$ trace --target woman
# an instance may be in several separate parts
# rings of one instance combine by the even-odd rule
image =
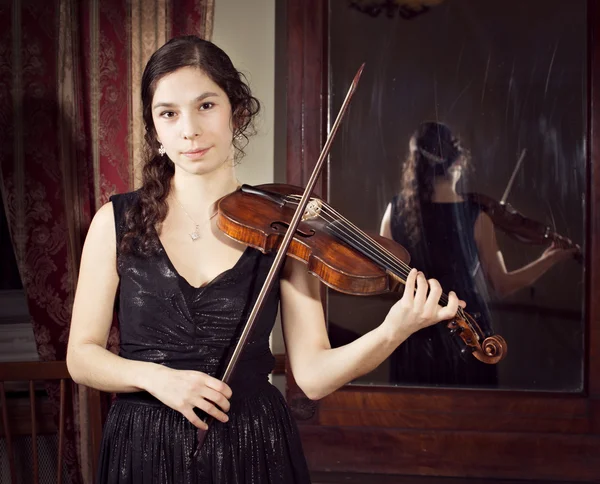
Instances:
[[[411,264],[435,278],[445,287],[454,289],[468,305],[468,312],[477,317],[477,322],[486,334],[492,333],[484,292],[486,287],[478,277],[480,270],[498,297],[504,297],[532,284],[556,263],[574,256],[576,249],[565,250],[552,245],[544,251],[538,259],[514,271],[507,271],[496,241],[494,226],[489,216],[475,203],[465,199],[456,192],[456,185],[469,162],[468,153],[446,125],[436,122],[425,122],[420,125],[410,140],[408,157],[404,165],[400,193],[389,203],[381,222],[380,234],[398,242],[407,248],[412,257]],[[443,324],[420,330],[397,350],[392,357],[392,379],[397,382],[420,384],[457,384],[496,385],[496,367],[478,361],[470,354],[461,354],[454,338]]]
[[[227,55],[213,44],[192,36],[172,39],[152,55],[144,71],[141,88],[147,148],[141,189],[114,197],[95,214],[85,242],[73,312],[67,360],[74,381],[117,395],[104,428],[98,479],[103,483],[305,483],[310,481],[297,430],[281,393],[267,382],[274,363],[268,340],[280,302],[287,353],[296,382],[309,398],[319,399],[377,366],[415,330],[454,316],[460,303],[453,292],[446,307],[438,306],[441,286],[413,270],[407,280],[407,292],[377,328],[346,347],[330,349],[317,279],[308,273],[305,265],[288,257],[229,386],[218,380],[274,258],[233,241],[219,232],[214,223],[214,202],[238,188],[234,163],[239,157],[260,106]],[[105,349],[116,298],[121,337],[118,357]],[[197,458],[194,454],[196,430],[208,428],[195,412],[206,412],[215,419]]]

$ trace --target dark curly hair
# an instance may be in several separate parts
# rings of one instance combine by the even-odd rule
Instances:
[[[455,137],[449,127],[442,123],[430,121],[421,124],[411,137],[409,154],[403,166],[400,195],[397,199],[397,212],[401,218],[408,239],[415,244],[420,240],[421,210],[421,202],[431,200],[434,188],[434,178],[442,176],[446,176],[449,169],[455,161],[462,157],[465,168],[469,161],[469,153],[460,143],[459,139]]]
[[[233,135],[232,143],[235,150],[234,161],[239,162],[243,155],[250,136],[255,133],[254,120],[260,109],[260,102],[252,95],[245,76],[235,68],[227,54],[213,43],[192,35],[173,38],[166,43],[151,56],[144,70],[141,83],[141,93],[145,131],[145,139],[143,155],[143,179],[137,200],[125,214],[125,232],[120,245],[121,251],[126,252],[134,251],[141,255],[149,255],[156,252],[159,246],[155,228],[166,219],[168,210],[167,199],[170,189],[170,183],[175,171],[173,162],[166,155],[162,156],[158,155],[159,144],[152,116],[151,105],[158,81],[167,75],[183,67],[195,67],[200,69],[226,93],[231,104]]]

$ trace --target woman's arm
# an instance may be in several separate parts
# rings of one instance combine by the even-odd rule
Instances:
[[[144,389],[149,363],[124,360],[105,349],[113,317],[114,301],[119,280],[116,268],[116,241],[112,203],[103,206],[93,218],[84,245],[73,309],[67,354],[67,363],[69,371],[74,381],[108,392],[132,392]]]
[[[200,372],[174,370],[155,363],[129,360],[116,355],[105,349],[113,317],[114,301],[119,280],[116,268],[116,237],[112,202],[103,206],[94,216],[84,245],[72,316],[67,353],[67,365],[71,377],[78,383],[108,392],[132,392],[146,390],[172,408],[179,411],[197,427],[206,428],[206,424],[199,419],[193,411],[193,407],[198,407],[225,422],[228,417],[210,402],[215,403],[225,410],[229,409],[230,388],[219,380]]]
[[[306,271],[306,265],[289,257],[282,273],[281,288],[281,312],[285,343],[294,378],[300,387],[309,398],[316,400],[328,395],[343,385],[376,368],[393,352],[395,348],[417,330],[443,320],[450,319],[456,314],[459,302],[455,294],[450,293],[448,306],[443,308],[437,304],[443,290],[436,280],[426,281],[424,275],[413,269],[407,278],[403,297],[393,306],[383,322],[374,329],[347,345],[332,349],[328,338],[320,296],[320,281]]]
[[[483,271],[496,294],[500,297],[505,297],[523,288],[531,285],[558,262],[574,257],[576,249],[560,249],[552,245],[542,253],[538,259],[514,271],[507,271],[502,254],[498,247],[494,225],[490,217],[482,211],[475,222],[474,235]]]

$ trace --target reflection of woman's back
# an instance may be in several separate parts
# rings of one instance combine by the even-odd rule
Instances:
[[[522,267],[508,271],[496,240],[493,222],[477,205],[462,198],[456,191],[456,185],[470,157],[446,125],[434,122],[427,122],[420,125],[410,141],[410,153],[404,165],[401,190],[388,206],[381,224],[381,235],[392,238],[407,248],[412,258],[411,265],[422,271],[428,277],[437,279],[446,291],[454,290],[467,304],[466,311],[477,318],[477,322],[485,334],[493,333],[485,296],[477,290],[480,286],[487,296],[487,287],[498,297],[502,298],[532,284],[560,261],[572,259],[578,248],[564,249],[552,244],[536,259]],[[497,384],[496,366],[478,362],[471,354],[461,355],[457,340],[442,323],[417,332],[401,345],[392,356],[391,380],[399,383],[484,386]]]
[[[492,333],[490,319],[485,300],[475,287],[474,277],[479,267],[479,259],[473,233],[474,225],[480,210],[478,206],[468,201],[439,203],[427,201],[421,203],[421,235],[419,241],[415,243],[408,238],[401,216],[401,199],[395,196],[392,205],[391,228],[393,239],[406,247],[411,255],[411,266],[419,269],[428,277],[436,278],[443,288],[455,291],[467,304],[466,310],[475,317],[479,325],[486,335]],[[397,349],[392,358],[392,381],[400,383],[458,384],[495,384],[496,370],[494,366],[481,363],[470,354],[461,355],[457,339],[442,323],[425,329],[415,334]]]
[[[404,166],[401,192],[391,201],[382,224],[382,233],[406,247],[411,256],[411,266],[420,270],[429,278],[436,278],[446,291],[453,290],[467,303],[467,311],[476,317],[478,323],[486,334],[492,332],[485,300],[477,290],[474,277],[480,266],[479,256],[474,234],[475,223],[480,213],[478,205],[460,198],[455,191],[455,186],[468,159],[464,151],[446,126],[438,123],[423,123],[411,140],[410,155]],[[457,337],[450,334],[445,325],[441,323],[417,332],[401,345],[391,357],[391,380],[396,383],[425,384],[494,385],[497,379],[495,366],[481,363],[469,353],[461,354]]]

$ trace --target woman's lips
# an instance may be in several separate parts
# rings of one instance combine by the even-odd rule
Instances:
[[[202,158],[210,149],[210,147],[207,148],[199,149],[187,151],[188,152],[183,152],[182,154],[189,159],[193,160]]]

